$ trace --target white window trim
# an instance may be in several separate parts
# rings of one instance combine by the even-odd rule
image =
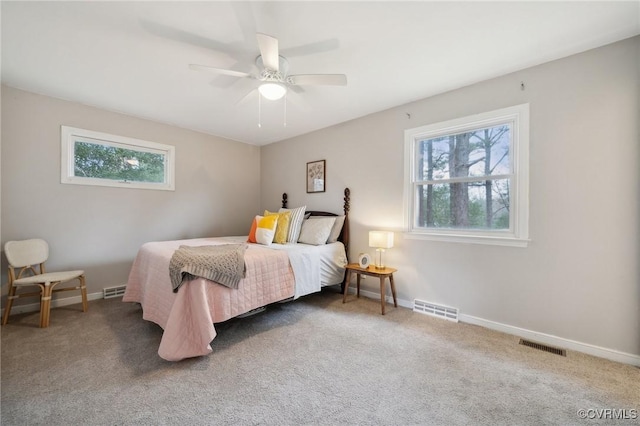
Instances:
[[[529,241],[529,104],[522,104],[502,109],[405,130],[405,183],[404,188],[405,238],[450,242],[496,245],[520,247],[527,247]],[[513,122],[513,142],[510,152],[510,160],[513,167],[512,187],[511,204],[516,207],[510,217],[510,229],[506,231],[492,231],[457,229],[435,229],[419,228],[415,226],[415,213],[416,195],[414,187],[415,167],[415,145],[417,141],[444,135],[451,134],[506,122]]]
[[[129,188],[134,189],[175,190],[175,147],[148,141],[66,126],[61,126],[61,183],[66,184],[91,185],[113,187]],[[165,155],[165,166],[164,175],[165,179],[164,183],[118,181],[109,179],[91,178],[75,176],[74,157],[75,141],[78,139],[88,139],[99,143],[138,151],[159,153]]]

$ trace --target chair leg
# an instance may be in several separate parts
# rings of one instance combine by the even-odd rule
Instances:
[[[52,292],[52,288],[51,283],[46,283],[43,287],[42,293],[41,314],[41,319],[40,328],[47,328],[49,325],[49,317],[51,301]]]
[[[9,283],[9,287],[5,309],[2,320],[2,325],[6,325],[8,321],[8,319],[12,305],[13,300],[15,296],[16,291],[16,287],[11,284],[13,283]]]
[[[80,288],[81,292],[83,309],[83,312],[86,312],[88,308],[87,295],[85,279],[84,275],[80,275],[79,280],[81,285]]]

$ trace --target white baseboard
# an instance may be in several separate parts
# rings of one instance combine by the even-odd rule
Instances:
[[[458,318],[460,322],[476,325],[493,330],[542,343],[606,359],[613,361],[640,367],[640,355],[636,355],[593,345],[538,332],[500,323],[493,321],[459,313]],[[361,289],[360,294],[371,299],[380,300],[380,293],[378,292]],[[398,305],[406,308],[413,309],[413,302],[401,299],[397,299]],[[386,295],[387,302],[392,302],[392,296]],[[355,288],[350,287],[349,293],[355,294]]]
[[[38,312],[40,309],[40,303],[39,302],[35,303],[19,305],[14,305],[12,306],[10,315],[32,312]],[[52,299],[51,304],[51,308],[59,307],[64,306],[81,303],[82,299],[80,295],[71,297],[61,298]],[[103,292],[99,292],[97,293],[92,293],[87,295],[87,298],[89,301],[94,300],[103,299]],[[4,315],[4,308],[2,308],[0,315]]]
[[[468,315],[460,314],[458,319],[463,322],[476,325],[513,335],[545,344],[591,355],[622,363],[640,367],[640,356],[576,341],[560,337],[516,327],[472,316]]]

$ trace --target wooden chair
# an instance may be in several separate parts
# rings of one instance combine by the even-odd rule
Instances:
[[[4,247],[8,263],[8,295],[2,322],[2,326],[7,323],[14,298],[40,296],[40,327],[45,328],[49,326],[49,317],[52,293],[62,291],[80,290],[82,297],[83,313],[87,311],[87,298],[84,271],[80,270],[46,273],[45,268],[45,263],[49,255],[49,247],[46,241],[39,239],[32,239],[20,241],[8,241]],[[32,287],[34,286],[40,287],[40,291],[16,294],[17,287]],[[54,289],[58,284],[75,280],[79,280],[79,286]],[[39,274],[35,268],[35,264],[39,264]],[[16,277],[15,270],[19,267],[19,271]],[[32,274],[23,277],[28,272]]]

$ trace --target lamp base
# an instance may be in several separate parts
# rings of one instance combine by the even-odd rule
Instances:
[[[376,269],[384,269],[385,267],[382,260],[382,255],[385,251],[385,249],[381,248],[377,248],[376,251],[376,261],[374,265],[375,270]]]

